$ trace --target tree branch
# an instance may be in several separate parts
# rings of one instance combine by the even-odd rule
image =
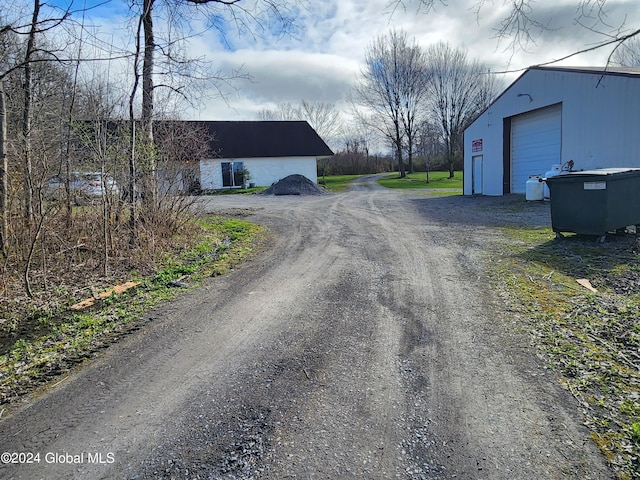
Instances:
[[[554,60],[533,65],[537,67],[551,65],[563,61],[578,55],[596,50],[603,47],[617,43],[620,44],[630,39],[640,35],[640,28],[626,35],[614,38],[608,41],[602,42],[591,47],[586,48],[572,53]],[[530,67],[525,67],[519,69],[499,71],[491,72],[495,74],[517,73],[525,70]]]

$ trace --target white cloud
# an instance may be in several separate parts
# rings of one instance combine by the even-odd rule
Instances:
[[[439,5],[432,11],[418,13],[414,10],[397,9],[391,17],[387,0],[325,2],[306,12],[303,20],[305,27],[303,38],[284,38],[277,42],[268,42],[267,50],[245,48],[223,58],[219,65],[232,66],[244,65],[247,72],[254,76],[256,83],[239,85],[240,90],[238,100],[231,99],[231,106],[240,105],[235,112],[214,103],[208,113],[244,118],[261,108],[248,108],[255,103],[267,106],[280,101],[297,102],[303,99],[338,103],[346,96],[359,71],[366,47],[378,36],[386,33],[393,28],[404,30],[425,47],[440,41],[469,49],[469,59],[477,59],[489,65],[493,71],[522,69],[528,66],[555,60],[603,39],[575,23],[576,0],[559,0],[551,4],[535,4],[535,19],[551,28],[545,31],[532,30],[533,42],[526,44],[526,50],[511,50],[508,38],[499,42],[495,36],[508,6],[484,8],[477,14],[473,7],[475,2],[471,0],[457,2],[449,6]],[[607,20],[613,25],[619,25],[627,14],[627,23],[638,22],[640,15],[627,0],[610,1]],[[603,64],[609,51],[604,50],[571,58],[562,64],[581,65]]]
[[[528,43],[526,50],[510,51],[508,39],[498,43],[495,34],[510,7],[510,2],[487,2],[477,16],[474,10],[477,0],[456,0],[444,5],[436,0],[435,8],[427,12],[416,12],[417,0],[409,0],[407,9],[398,8],[391,14],[389,0],[326,0],[321,2],[311,1],[303,6],[297,4],[297,21],[303,28],[292,35],[276,38],[269,35],[268,29],[255,29],[255,35],[238,35],[231,23],[226,25],[226,41],[215,28],[190,39],[187,50],[190,56],[206,58],[215,70],[230,74],[240,68],[252,77],[252,81],[237,81],[234,85],[237,90],[227,89],[227,104],[221,99],[206,100],[194,115],[204,119],[254,119],[259,109],[272,107],[279,102],[320,101],[342,105],[359,72],[366,47],[378,36],[389,32],[392,28],[401,29],[425,47],[443,40],[455,47],[467,47],[469,59],[477,59],[489,65],[493,71],[517,69],[554,60],[607,38],[576,24],[574,20],[579,0],[559,0],[533,3],[533,18],[551,28],[543,32],[532,30],[534,42]],[[607,15],[598,17],[593,11],[581,19],[586,26],[611,34],[622,24],[629,30],[640,27],[640,13],[635,0],[607,0],[605,6]],[[102,8],[90,11],[88,17],[100,26],[100,37],[123,36],[124,21],[109,22],[108,14],[123,15],[124,0],[113,0]],[[565,65],[603,65],[610,50],[603,49],[563,61]],[[206,21],[201,17],[193,26],[193,31],[203,31]]]

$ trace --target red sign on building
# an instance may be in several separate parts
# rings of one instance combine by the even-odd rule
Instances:
[[[483,150],[483,139],[477,139],[472,141],[472,152],[479,152]]]

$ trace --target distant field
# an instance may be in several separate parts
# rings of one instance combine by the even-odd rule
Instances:
[[[458,171],[454,172],[454,178],[448,179],[449,173],[437,171],[429,173],[429,183],[426,182],[426,172],[420,172],[408,174],[405,178],[400,178],[398,173],[392,173],[379,180],[379,184],[387,188],[393,188],[412,189],[419,188],[458,189],[462,190],[462,172]]]
[[[461,194],[462,188],[462,171],[456,171],[453,179],[448,179],[448,172],[443,172],[437,171],[429,173],[429,183],[426,182],[426,172],[420,172],[409,174],[404,178],[400,179],[398,173],[390,173],[378,180],[379,184],[387,188],[414,189],[459,189]],[[366,175],[338,175],[334,176],[318,177],[318,184],[333,192],[342,192],[347,190],[352,181]],[[452,193],[443,191],[444,195]]]

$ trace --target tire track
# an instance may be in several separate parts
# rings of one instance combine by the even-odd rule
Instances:
[[[152,313],[141,330],[108,349],[100,358],[15,414],[0,421],[0,450],[83,451],[116,453],[113,464],[1,466],[1,478],[212,478],[219,479],[346,478],[607,478],[609,473],[594,446],[587,442],[572,400],[542,371],[521,337],[506,330],[501,306],[483,279],[484,246],[496,233],[477,220],[473,230],[433,212],[449,205],[472,209],[472,204],[392,192],[367,184],[359,190],[340,195],[300,198],[246,196],[206,199],[208,211],[247,209],[274,234],[269,250],[232,273],[207,282],[205,286]]]

